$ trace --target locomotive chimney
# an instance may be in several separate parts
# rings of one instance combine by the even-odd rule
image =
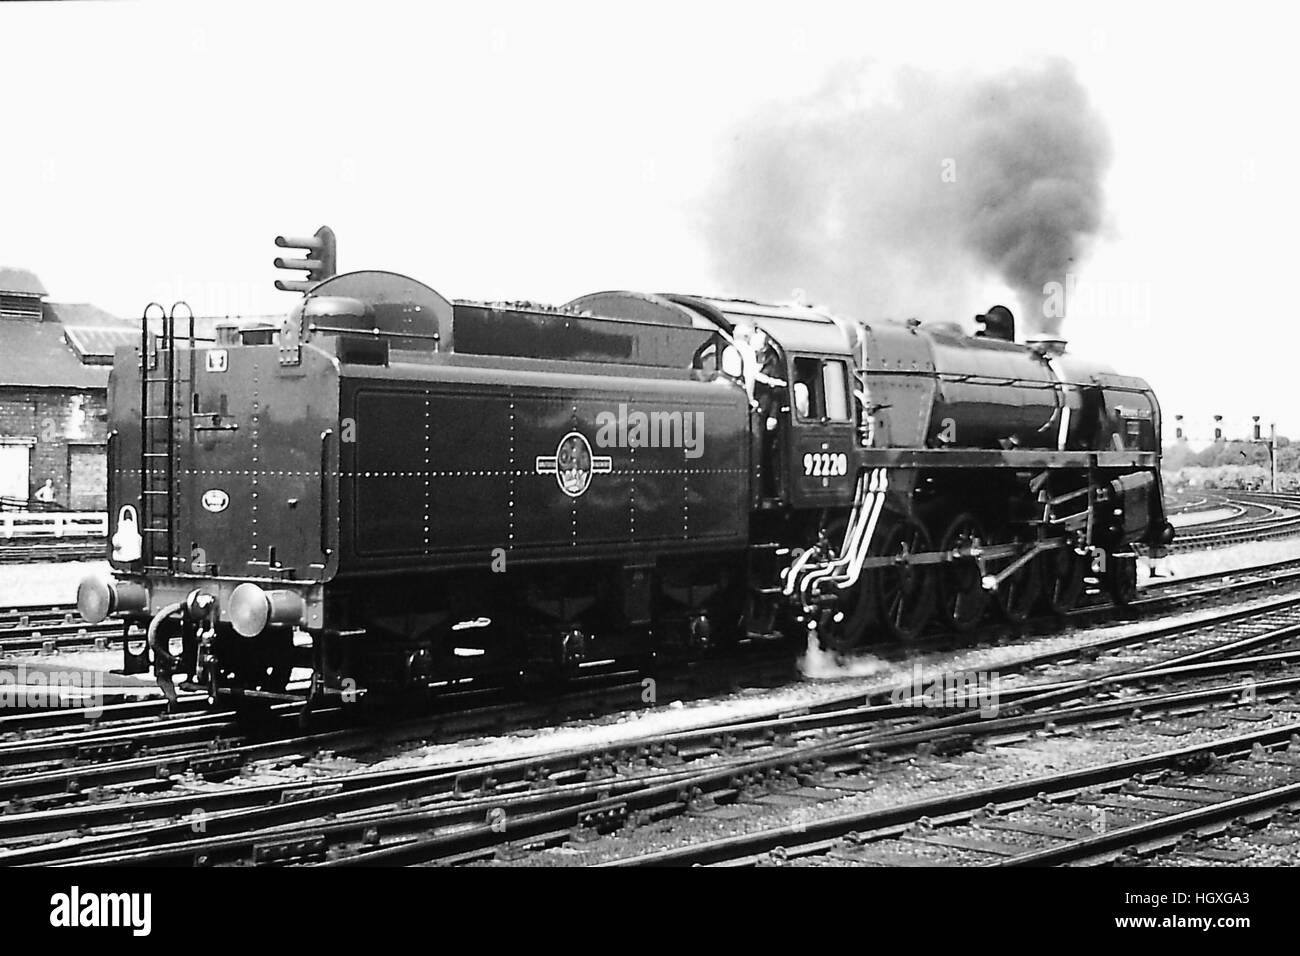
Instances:
[[[1015,341],[1015,323],[1013,314],[1006,306],[996,305],[989,309],[987,313],[975,316],[975,321],[980,327],[975,336],[1011,342]]]

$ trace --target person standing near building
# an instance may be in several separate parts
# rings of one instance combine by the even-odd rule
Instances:
[[[52,478],[47,478],[43,486],[37,490],[34,496],[35,500],[42,505],[47,507],[55,504],[55,495]]]

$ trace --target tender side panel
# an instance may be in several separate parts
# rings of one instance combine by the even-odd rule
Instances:
[[[748,418],[743,392],[722,383],[632,380],[493,371],[491,382],[476,370],[442,366],[435,380],[347,379],[343,412],[356,420],[355,442],[342,444],[343,554],[348,568],[487,567],[496,548],[513,560],[536,561],[604,556],[635,558],[640,545],[647,556],[744,547],[749,487]]]

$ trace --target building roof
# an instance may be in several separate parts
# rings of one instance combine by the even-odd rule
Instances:
[[[107,387],[109,368],[105,365],[85,365],[65,338],[64,327],[61,323],[23,319],[6,319],[0,322],[0,386],[102,389]]]
[[[126,321],[92,304],[84,303],[59,303],[45,302],[43,306],[45,320],[59,322],[66,326],[90,327],[135,328],[138,332],[139,324]]]
[[[138,328],[89,303],[56,303],[40,301],[49,294],[38,277],[28,269],[0,266],[0,294],[26,297],[32,307],[13,308],[0,318],[0,386],[85,389],[106,389],[114,346],[129,344],[138,338]]]
[[[128,345],[138,340],[139,329],[96,306],[84,303],[45,303],[42,309],[43,319],[7,317],[0,321],[0,386],[99,389],[106,388],[113,350],[118,344]]]
[[[12,294],[37,296],[43,297],[49,294],[37,276],[29,270],[20,268],[0,266],[0,292]]]
[[[43,304],[46,322],[57,322],[63,326],[67,342],[82,363],[88,365],[111,365],[117,346],[138,344],[140,336],[138,324],[129,323],[94,305],[86,303],[47,303]]]
[[[73,349],[82,363],[89,365],[112,365],[115,348],[138,344],[141,336],[139,331],[127,327],[105,326],[79,326],[65,325],[64,329],[67,342]]]

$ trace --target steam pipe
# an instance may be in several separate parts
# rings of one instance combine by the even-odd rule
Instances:
[[[153,663],[155,680],[168,702],[169,707],[175,704],[177,696],[170,669],[174,659],[164,645],[160,646],[158,640],[160,626],[166,618],[183,610],[185,606],[184,602],[177,602],[166,606],[156,613],[149,623],[146,638],[146,644],[150,650]]]

